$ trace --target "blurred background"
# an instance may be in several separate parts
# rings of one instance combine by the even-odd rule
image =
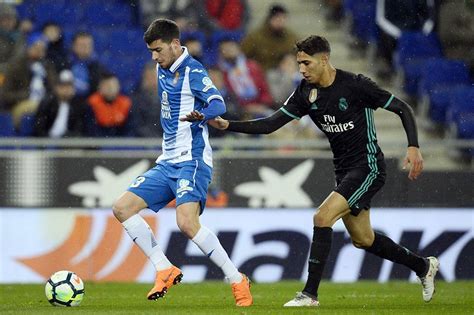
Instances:
[[[262,118],[280,107],[301,80],[293,51],[294,42],[311,34],[326,36],[332,46],[331,59],[336,68],[364,74],[414,107],[417,117],[420,142],[426,169],[417,182],[410,182],[401,167],[407,141],[399,117],[381,109],[375,112],[378,141],[387,158],[388,176],[386,185],[373,201],[373,225],[404,245],[425,254],[441,256],[441,278],[449,281],[474,278],[474,174],[474,0],[295,0],[291,1],[243,0],[140,0],[80,1],[55,0],[15,1],[0,1],[0,252],[0,282],[39,282],[59,269],[71,269],[87,281],[153,281],[153,270],[110,213],[112,203],[134,178],[152,166],[161,149],[160,102],[157,91],[155,66],[143,40],[143,32],[156,17],[176,20],[182,31],[181,41],[204,66],[226,100],[228,119]],[[260,282],[303,278],[311,234],[311,214],[333,188],[332,155],[326,139],[310,120],[302,118],[267,136],[248,136],[210,130],[214,152],[214,176],[203,221],[216,232],[232,258],[242,270]],[[331,259],[333,263],[324,276],[334,281],[415,279],[407,269],[377,260],[352,247],[342,225],[338,225]],[[146,214],[170,260],[185,271],[187,281],[223,278],[177,230],[171,203],[170,209]]]

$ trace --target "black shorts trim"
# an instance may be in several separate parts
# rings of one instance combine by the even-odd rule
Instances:
[[[385,176],[386,176],[384,163],[378,162],[376,167],[364,167],[352,169],[336,175],[336,186],[335,191],[342,195],[347,201],[351,210],[351,214],[357,216],[363,209],[367,210],[370,208],[371,200],[376,193],[382,188],[385,182]]]

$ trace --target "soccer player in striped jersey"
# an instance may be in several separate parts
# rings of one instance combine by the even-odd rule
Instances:
[[[220,268],[229,280],[237,306],[250,306],[253,302],[250,290],[250,283],[247,277],[239,272],[226,253],[215,234],[200,223],[199,218],[205,207],[208,186],[212,177],[212,150],[209,143],[207,121],[226,112],[223,98],[212,82],[203,66],[189,55],[187,49],[180,44],[180,31],[175,22],[167,19],[158,19],[151,23],[144,35],[144,39],[153,59],[157,64],[158,93],[161,99],[161,123],[163,131],[162,155],[157,158],[157,165],[136,179],[114,204],[113,212],[132,239],[152,262],[157,272],[155,284],[148,294],[148,300],[155,300],[164,296],[171,287],[181,281],[182,275],[181,270],[169,261],[158,244],[150,228],[139,213],[142,209],[147,208],[157,212],[171,201],[176,198],[176,215],[178,227],[190,239]],[[190,113],[199,113],[200,120],[185,118]]]
[[[304,78],[297,88],[280,109],[268,117],[249,121],[229,121],[219,118],[209,122],[210,125],[219,129],[252,134],[267,134],[273,132],[292,120],[308,115],[312,120],[327,136],[334,156],[334,161],[336,185],[334,189],[318,208],[313,218],[314,227],[309,259],[309,272],[306,284],[302,292],[298,292],[295,298],[285,304],[285,306],[318,306],[318,288],[331,246],[332,238],[332,226],[341,218],[351,237],[354,246],[365,250],[382,258],[405,265],[415,272],[421,281],[423,298],[426,302],[430,301],[434,292],[434,279],[440,262],[434,257],[422,257],[395,243],[389,237],[373,231],[370,222],[370,204],[373,197],[385,182],[385,166],[383,153],[377,143],[373,112],[378,108],[383,108],[396,114],[400,117],[408,139],[408,147],[404,165],[411,164],[408,176],[412,181],[419,176],[423,167],[423,160],[419,149],[414,115],[412,109],[405,103],[390,93],[380,88],[369,78],[334,68],[330,62],[330,45],[325,38],[318,36],[310,36],[296,43],[297,57],[300,71]]]

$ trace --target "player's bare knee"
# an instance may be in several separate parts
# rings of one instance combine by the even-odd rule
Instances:
[[[331,219],[325,212],[319,210],[314,214],[313,219],[314,225],[320,227],[330,227],[332,226]]]
[[[362,249],[366,249],[372,246],[373,242],[373,237],[369,236],[363,236],[365,237],[352,238],[352,244],[357,248]]]
[[[112,209],[114,216],[121,222],[123,222],[133,215],[135,212],[131,206],[123,202],[120,199],[113,203]]]
[[[187,219],[180,219],[182,220],[178,220],[177,224],[182,233],[188,237],[190,239],[192,239],[195,235],[197,232],[195,227],[195,223],[191,220]]]

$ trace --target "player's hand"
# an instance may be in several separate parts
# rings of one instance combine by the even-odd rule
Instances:
[[[423,159],[420,151],[419,148],[411,146],[412,147],[408,147],[406,156],[403,162],[403,169],[407,168],[408,164],[410,164],[410,167],[408,177],[410,180],[414,180],[418,178],[418,177],[421,173],[423,169]]]
[[[219,116],[215,118],[208,121],[208,125],[212,126],[212,127],[220,130],[224,130],[228,128],[229,124],[229,121],[224,119]]]
[[[203,114],[196,110],[195,110],[183,117],[180,117],[179,121],[186,121],[190,122],[199,121],[203,121],[205,117]]]

